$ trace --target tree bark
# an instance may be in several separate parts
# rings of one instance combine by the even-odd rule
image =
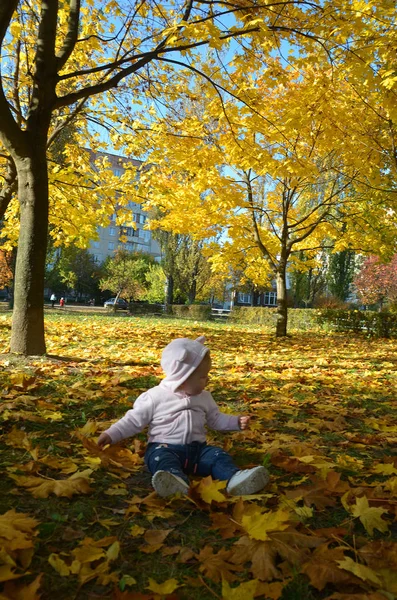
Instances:
[[[172,275],[168,275],[167,278],[166,290],[165,299],[165,312],[167,313],[171,312],[171,307],[173,303],[174,289],[174,279]]]
[[[10,351],[26,355],[40,355],[46,352],[44,329],[43,295],[48,226],[48,181],[45,145],[37,143],[31,156],[19,159],[16,163],[18,178],[18,194],[20,205],[20,231],[16,267],[14,291],[14,305]]]
[[[280,266],[276,274],[277,298],[277,308],[276,331],[276,337],[285,337],[287,334],[287,322],[288,318],[287,303],[286,278],[286,265],[280,265]]]

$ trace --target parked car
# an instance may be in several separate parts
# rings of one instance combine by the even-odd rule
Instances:
[[[128,307],[128,302],[125,300],[121,298],[118,298],[117,303],[117,308],[122,309],[127,309]],[[110,299],[103,303],[105,308],[110,307],[114,307],[114,305],[116,298],[110,298]]]

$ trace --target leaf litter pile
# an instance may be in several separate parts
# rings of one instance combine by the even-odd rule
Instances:
[[[280,342],[267,332],[248,327],[132,318],[78,316],[49,316],[46,325],[48,356],[25,359],[2,354],[1,375],[0,600],[72,599],[147,600],[154,599],[311,600],[392,600],[397,598],[397,431],[396,408],[397,342],[331,334],[299,333]],[[144,468],[145,433],[100,452],[96,445],[98,434],[126,412],[140,393],[159,383],[162,375],[159,363],[162,349],[173,337],[194,337],[204,333],[214,361],[209,387],[223,412],[253,415],[250,431],[226,433],[209,432],[208,441],[223,446],[243,469],[264,464],[272,474],[269,486],[258,495],[238,498],[226,496],[224,484],[207,478],[192,480],[190,497],[159,498],[150,486],[150,475]],[[1,346],[6,353],[9,330],[8,317],[0,318]]]

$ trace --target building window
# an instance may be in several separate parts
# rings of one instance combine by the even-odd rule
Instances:
[[[119,177],[123,174],[122,173],[121,169],[116,168],[115,170],[114,168],[114,175],[118,177]]]
[[[113,227],[109,227],[109,235],[111,236],[115,236],[116,234],[116,229]]]
[[[93,241],[92,244],[92,248],[96,248],[96,249],[100,247],[100,242],[98,241]]]
[[[277,293],[275,292],[265,292],[264,295],[264,305],[271,306],[273,306],[277,304]]]
[[[114,250],[114,242],[109,242],[108,245],[108,250]]]
[[[120,234],[124,236],[130,237],[134,237],[135,233],[135,230],[131,227],[122,227],[120,231]]]
[[[94,260],[96,263],[100,263],[102,260],[102,255],[100,254],[94,254],[93,256]]]
[[[136,248],[136,244],[132,242],[127,242],[125,246],[126,250],[130,251],[134,251]]]
[[[244,304],[250,304],[251,302],[251,295],[252,294],[239,292],[238,295],[238,302]]]
[[[150,240],[150,231],[140,229],[139,232],[139,237],[145,241],[145,242],[149,242]]]

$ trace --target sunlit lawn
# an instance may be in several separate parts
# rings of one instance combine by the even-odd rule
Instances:
[[[1,486],[0,536],[0,581],[6,581],[1,600],[104,599],[197,598],[310,600],[326,598],[379,600],[397,598],[397,466],[396,441],[397,340],[374,340],[338,334],[292,332],[292,337],[279,341],[268,331],[236,325],[145,318],[48,312],[46,322],[48,357],[25,359],[3,354],[0,374],[2,391]],[[209,432],[209,441],[223,445],[243,468],[263,463],[271,472],[271,484],[262,494],[240,500],[227,498],[218,483],[194,481],[190,498],[161,499],[151,490],[150,477],[143,465],[145,433],[101,454],[94,444],[97,434],[125,412],[141,392],[158,383],[162,376],[159,364],[162,348],[174,337],[193,337],[205,334],[214,361],[209,388],[223,411],[254,415],[251,431],[224,434]],[[0,352],[6,353],[10,332],[10,315],[0,314]]]

